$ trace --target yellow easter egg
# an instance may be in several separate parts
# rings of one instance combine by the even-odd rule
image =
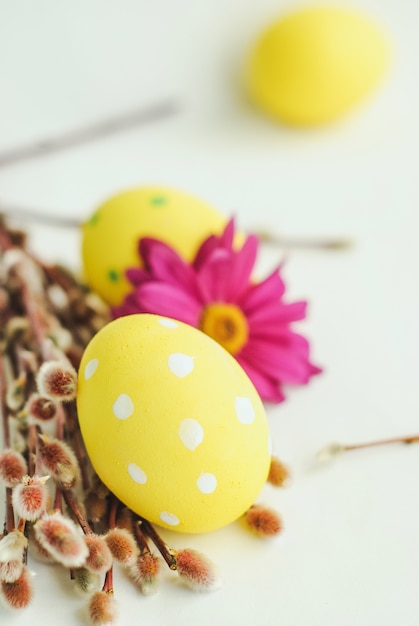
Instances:
[[[138,240],[143,237],[155,237],[171,245],[187,260],[191,259],[204,239],[211,234],[220,234],[227,220],[218,212],[200,200],[184,192],[159,186],[149,186],[130,190],[115,196],[103,204],[82,227],[82,254],[86,278],[91,287],[107,302],[112,305],[120,304],[125,296],[132,288],[125,276],[125,269],[139,265]]]
[[[389,43],[385,34],[368,18],[355,12],[337,7],[312,7],[291,13],[270,26],[258,40],[250,56],[247,68],[247,84],[252,100],[266,113],[290,125],[307,126],[323,124],[339,118],[376,86],[382,78],[389,65]]]
[[[102,481],[119,499],[135,512],[152,522],[174,530],[194,533],[205,532],[224,526],[239,517],[253,504],[266,480],[270,465],[269,430],[263,405],[252,383],[234,358],[217,343],[196,329],[178,321],[149,314],[138,314],[117,319],[100,330],[87,347],[80,366],[77,404],[81,431],[91,462]]]

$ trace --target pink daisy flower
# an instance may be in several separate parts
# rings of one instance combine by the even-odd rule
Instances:
[[[138,313],[152,313],[176,319],[196,327],[216,340],[237,359],[252,381],[263,400],[274,402],[284,401],[283,385],[300,385],[308,383],[311,377],[322,371],[310,362],[308,341],[291,329],[291,324],[306,317],[306,301],[290,303],[284,302],[285,286],[278,269],[261,282],[255,283],[250,280],[257,253],[258,241],[254,235],[247,236],[240,250],[233,249],[234,220],[230,220],[221,236],[212,235],[203,242],[191,264],[187,263],[173,248],[158,239],[144,238],[139,241],[139,253],[143,263],[142,267],[127,269],[126,276],[133,286],[133,291],[126,296],[122,305],[113,309],[114,317]]]

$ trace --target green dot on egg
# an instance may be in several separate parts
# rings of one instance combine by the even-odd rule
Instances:
[[[91,216],[87,223],[91,226],[93,226],[97,224],[100,218],[100,214],[99,211],[97,211]]]
[[[163,196],[155,196],[151,198],[150,203],[153,206],[161,206],[167,203],[167,197]]]
[[[114,269],[109,269],[107,275],[109,280],[114,283],[119,281],[120,279],[120,272]]]

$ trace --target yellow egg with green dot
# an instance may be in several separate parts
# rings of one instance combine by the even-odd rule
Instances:
[[[82,255],[86,278],[91,287],[107,302],[112,305],[120,304],[132,287],[124,276],[127,268],[139,265],[138,240],[143,237],[154,237],[162,240],[172,246],[187,260],[191,260],[203,240],[211,234],[219,234],[225,225],[227,219],[217,211],[199,199],[182,191],[159,186],[149,186],[130,190],[115,196],[103,204],[82,227]]]
[[[77,403],[81,432],[91,461],[101,480],[130,509],[154,523],[178,531],[195,533],[206,532],[225,526],[242,515],[255,502],[266,480],[270,464],[270,435],[264,407],[252,383],[235,359],[215,341],[197,329],[172,319],[148,314],[139,314],[120,318],[108,324],[96,334],[87,347],[80,364]]]

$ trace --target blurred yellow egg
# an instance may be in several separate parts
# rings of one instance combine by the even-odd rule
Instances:
[[[262,34],[251,53],[247,66],[246,81],[251,98],[263,111],[287,124],[299,126],[310,126],[324,124],[342,116],[379,83],[389,66],[390,49],[387,37],[375,23],[363,15],[353,11],[337,7],[312,7],[293,12],[274,23]]]
[[[134,511],[150,521],[174,530],[196,533],[210,531],[228,524],[240,516],[254,503],[266,480],[270,465],[269,430],[263,405],[252,383],[235,359],[217,343],[197,329],[175,320],[147,314],[140,314],[119,318],[101,329],[86,348],[80,367],[77,403],[81,430],[90,459],[101,480],[123,502]]]
[[[131,288],[125,277],[125,269],[139,265],[138,239],[148,236],[158,238],[173,246],[185,259],[190,260],[204,239],[211,234],[220,234],[227,220],[220,213],[200,200],[184,192],[160,186],[149,186],[130,190],[115,196],[103,204],[82,227],[82,254],[86,278],[91,287],[107,302],[112,305],[120,304]]]

